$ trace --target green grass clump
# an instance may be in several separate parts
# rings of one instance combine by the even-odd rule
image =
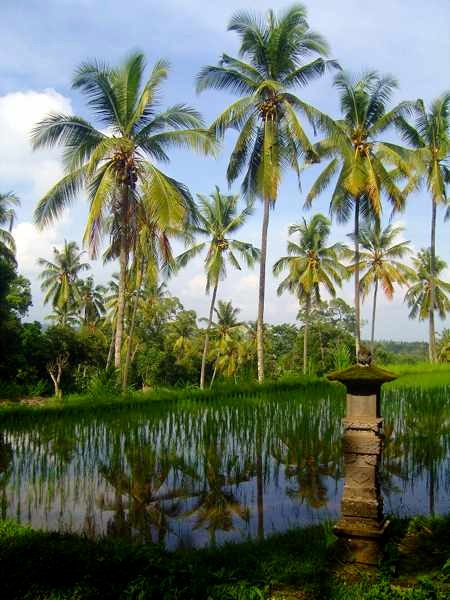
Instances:
[[[9,521],[0,523],[0,598],[7,600],[108,599],[139,600],[150,599],[203,600],[322,599],[343,600],[444,600],[450,596],[450,574],[448,558],[450,554],[450,515],[449,517],[394,521],[385,560],[376,577],[352,579],[342,571],[342,552],[328,525],[295,530],[274,536],[262,542],[253,541],[202,550],[186,549],[170,553],[158,545],[139,545],[113,538],[94,540],[74,535],[36,531]]]

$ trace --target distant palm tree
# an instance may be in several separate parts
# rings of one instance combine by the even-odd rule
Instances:
[[[439,337],[438,350],[438,360],[441,362],[450,362],[450,328],[445,328],[441,333]]]
[[[436,256],[434,270],[432,268],[432,254],[429,248],[421,250],[413,261],[413,270],[415,273],[412,284],[406,294],[405,299],[410,309],[409,317],[424,320],[428,318],[431,310],[436,311],[443,320],[450,310],[450,283],[439,279],[439,274],[447,268],[447,263],[443,260]],[[431,288],[434,287],[434,305],[431,309],[432,295]]]
[[[380,222],[377,218],[374,223],[368,224],[361,228],[359,238],[360,249],[359,258],[359,263],[353,262],[348,269],[352,272],[358,267],[362,274],[360,281],[360,287],[363,297],[367,296],[373,286],[373,301],[371,335],[371,346],[373,350],[374,344],[375,322],[378,288],[380,283],[386,296],[390,301],[393,297],[395,285],[405,286],[413,275],[412,270],[400,260],[411,252],[409,241],[399,241],[395,240],[405,231],[403,227],[389,225],[382,230]],[[355,252],[349,249],[347,253],[355,262]]]
[[[229,359],[225,357],[236,344],[235,336],[242,331],[245,324],[237,319],[241,309],[233,307],[231,301],[223,301],[219,300],[217,308],[214,311],[216,315],[216,321],[212,321],[214,340],[214,354],[216,355],[215,364],[210,386],[214,385],[213,384],[218,370],[226,371],[230,374],[234,374],[235,371],[230,363]],[[236,356],[235,349],[230,353],[233,355],[232,362]]]
[[[15,207],[20,206],[20,202],[17,196],[11,192],[3,194],[0,193],[0,257],[4,258],[10,262],[15,263],[15,256],[16,248],[14,238],[11,233],[16,217]],[[6,228],[2,227],[6,225]]]
[[[203,390],[205,383],[205,376],[209,342],[209,335],[212,324],[219,281],[225,278],[227,262],[236,269],[241,270],[240,260],[244,261],[251,268],[259,258],[260,252],[252,244],[229,237],[245,224],[248,217],[252,212],[251,208],[248,206],[241,211],[237,209],[238,196],[220,194],[220,189],[216,186],[214,193],[209,197],[198,195],[197,224],[192,227],[192,234],[201,237],[207,237],[208,241],[196,243],[185,252],[178,257],[177,262],[180,267],[186,265],[188,261],[207,248],[207,253],[204,261],[206,274],[206,294],[213,288],[208,321],[205,336],[200,377],[200,386]]]
[[[415,106],[415,127],[402,118],[397,121],[397,125],[400,130],[404,140],[415,149],[415,154],[417,170],[415,176],[411,178],[409,185],[410,189],[424,181],[431,196],[432,206],[430,255],[432,272],[436,269],[436,214],[438,205],[447,203],[447,188],[450,181],[450,92],[447,92],[432,103],[428,112],[422,99],[418,100]],[[431,362],[436,361],[436,341],[434,317],[434,303],[432,299],[435,294],[433,279],[431,279],[431,291],[429,322],[429,357]]]
[[[49,321],[53,324],[63,327],[76,327],[79,323],[79,317],[78,310],[73,306],[67,304],[61,307],[55,305],[51,314],[45,317],[45,320]]]
[[[41,289],[45,292],[44,303],[51,302],[52,306],[68,313],[78,308],[81,301],[80,287],[81,283],[79,277],[80,273],[90,269],[89,264],[81,261],[84,252],[80,252],[78,245],[74,242],[68,242],[65,240],[63,250],[53,249],[53,262],[47,260],[41,257],[37,261],[38,265],[44,269],[38,277],[42,280]]]
[[[45,226],[60,216],[63,210],[72,203],[82,187],[87,190],[90,206],[84,238],[94,255],[107,224],[116,231],[106,231],[119,241],[119,262],[120,266],[115,341],[115,367],[120,368],[125,307],[126,276],[130,252],[134,245],[136,209],[141,199],[137,192],[139,184],[146,188],[149,196],[158,197],[161,220],[176,214],[183,221],[189,216],[192,200],[185,186],[163,173],[155,164],[169,161],[167,151],[173,147],[187,147],[209,153],[213,147],[210,134],[203,129],[200,115],[190,107],[180,104],[173,106],[162,112],[157,112],[159,88],[168,75],[168,63],[162,60],[157,61],[148,78],[144,80],[145,62],[142,52],[132,53],[118,68],[96,62],[82,64],[76,73],[71,86],[84,92],[94,116],[102,126],[100,130],[79,116],[52,113],[34,127],[32,137],[34,148],[63,145],[66,171],[64,177],[54,185],[40,201],[35,211],[35,219],[39,226]]]
[[[394,209],[402,209],[407,194],[397,186],[399,178],[410,175],[411,169],[408,152],[399,146],[382,140],[382,135],[411,107],[411,103],[403,102],[388,110],[389,102],[398,83],[389,75],[382,76],[375,72],[369,72],[358,79],[353,79],[349,74],[340,73],[335,77],[334,85],[339,90],[342,119],[334,121],[328,117],[319,119],[317,123],[325,132],[326,138],[313,146],[314,153],[322,159],[329,159],[328,163],[314,183],[306,197],[305,205],[309,206],[330,185],[334,186],[330,204],[330,211],[341,222],[348,222],[353,211],[354,225],[355,263],[359,265],[359,232],[361,215],[381,217],[383,196],[387,197]],[[360,293],[360,275],[358,265],[354,271],[356,325],[355,336],[357,353],[361,338]]]
[[[281,258],[273,265],[273,275],[279,275],[286,269],[288,273],[278,287],[277,291],[279,295],[287,290],[296,295],[300,304],[305,306],[304,333],[303,373],[307,373],[309,319],[313,300],[317,302],[321,301],[321,287],[325,288],[333,298],[336,294],[335,284],[340,286],[346,274],[345,266],[339,262],[339,257],[341,246],[337,244],[326,246],[327,239],[330,233],[330,221],[324,216],[316,213],[308,223],[304,218],[302,223],[289,227],[289,235],[299,234],[299,243],[288,241],[288,255]]]
[[[306,85],[316,78],[322,76],[328,67],[337,67],[337,62],[322,59],[328,52],[328,46],[323,37],[309,28],[306,8],[301,4],[295,4],[283,13],[277,14],[270,10],[265,19],[245,11],[236,13],[230,21],[228,29],[237,33],[240,38],[239,59],[223,54],[218,66],[206,66],[200,71],[197,81],[198,92],[209,88],[223,90],[241,96],[217,117],[211,126],[218,136],[223,137],[227,129],[237,129],[239,134],[229,161],[227,176],[229,183],[233,182],[245,171],[242,187],[244,193],[250,198],[257,194],[263,201],[263,217],[261,238],[261,256],[257,324],[258,379],[261,383],[264,379],[264,355],[263,332],[265,292],[265,278],[269,211],[277,199],[282,173],[285,168],[291,168],[300,176],[298,161],[301,155],[312,155],[313,151],[297,112],[301,113],[311,122],[321,113],[292,93],[293,88]],[[310,62],[303,62],[312,55],[319,56]]]
[[[84,324],[95,324],[105,313],[105,298],[106,288],[102,285],[95,285],[93,277],[91,276],[84,280],[80,281],[78,285],[80,296],[80,305],[79,305],[82,315],[82,320]]]

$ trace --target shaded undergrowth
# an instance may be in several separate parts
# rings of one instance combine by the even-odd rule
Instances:
[[[96,541],[74,535],[36,531],[9,521],[0,524],[0,597],[4,599],[42,600],[103,598],[111,599],[244,600],[279,598],[289,599],[300,598],[347,600],[385,599],[442,600],[450,595],[450,516],[443,518],[421,518],[394,521],[384,560],[377,575],[370,577],[347,575],[341,561],[342,550],[332,534],[329,525],[296,530],[271,537],[267,540],[200,550],[186,549],[170,553],[157,545],[138,545],[116,539],[100,539]]]

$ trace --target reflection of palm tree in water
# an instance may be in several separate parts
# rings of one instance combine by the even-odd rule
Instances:
[[[176,475],[180,473],[185,474],[190,471],[181,459],[171,452],[164,451],[159,456],[152,448],[146,447],[125,449],[127,467],[123,462],[119,454],[115,453],[110,463],[101,467],[100,472],[108,483],[115,489],[116,495],[114,506],[115,516],[109,527],[110,533],[116,535],[130,534],[133,527],[137,529],[144,542],[154,542],[152,532],[156,531],[157,542],[163,542],[165,537],[169,530],[169,519],[178,516],[182,510],[178,499],[186,496],[187,490],[182,477],[178,486]],[[101,507],[108,510],[110,505],[102,499]],[[123,501],[124,495],[128,499]]]
[[[430,393],[423,397],[419,403],[415,403],[415,410],[408,413],[406,418],[405,437],[406,450],[411,452],[413,474],[420,475],[424,469],[428,476],[429,512],[433,515],[435,511],[436,490],[439,483],[438,474],[438,469],[448,455],[450,435],[450,417],[449,404],[439,395]]]
[[[293,499],[298,499],[313,508],[320,508],[328,503],[327,487],[323,478],[329,476],[339,478],[340,460],[333,454],[333,445],[327,440],[322,439],[317,435],[310,435],[305,436],[304,432],[292,431],[280,437],[277,444],[272,451],[274,458],[285,467],[285,475],[289,482],[296,481],[287,487],[286,494]]]
[[[203,489],[194,494],[195,498],[193,507],[183,514],[187,516],[196,515],[195,529],[207,528],[212,544],[216,544],[216,531],[220,530],[226,532],[234,530],[233,517],[237,517],[247,523],[250,516],[248,508],[243,506],[237,498],[232,488],[245,481],[249,481],[252,474],[252,467],[248,465],[240,466],[238,455],[233,455],[224,459],[225,453],[223,448],[213,439],[205,443],[203,469]]]
[[[4,519],[6,518],[7,501],[6,496],[6,485],[9,480],[12,471],[13,453],[12,446],[4,440],[3,434],[0,432],[0,493],[1,495],[0,500],[1,518]]]

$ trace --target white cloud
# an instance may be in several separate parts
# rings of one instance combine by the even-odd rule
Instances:
[[[40,120],[50,112],[72,113],[71,101],[54,90],[48,89],[43,91],[28,91],[11,93],[0,97],[0,130],[2,134],[0,138],[0,154],[2,158],[0,165],[0,178],[2,186],[20,193],[24,209],[31,210],[37,198],[44,193],[62,175],[62,169],[59,150],[42,150],[33,152],[30,140],[31,130]]]

